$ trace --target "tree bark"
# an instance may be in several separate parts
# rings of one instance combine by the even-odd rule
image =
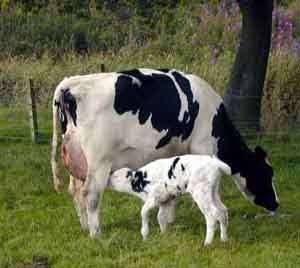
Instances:
[[[237,0],[242,14],[242,30],[240,44],[235,61],[230,80],[229,85],[224,97],[224,101],[228,112],[231,118],[240,129],[250,129],[259,130],[261,100],[263,93],[263,88],[266,72],[270,46],[271,41],[272,23],[273,0]]]

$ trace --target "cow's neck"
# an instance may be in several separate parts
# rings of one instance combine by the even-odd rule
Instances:
[[[217,147],[217,156],[223,161],[230,166],[233,174],[239,174],[244,177],[246,170],[248,162],[251,158],[252,152],[246,144],[242,137],[238,131],[232,123],[228,116],[223,103],[221,103],[213,119],[212,136],[216,139]]]

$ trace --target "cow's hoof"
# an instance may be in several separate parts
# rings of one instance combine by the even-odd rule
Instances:
[[[272,218],[277,217],[277,214],[274,212],[270,212],[268,213],[260,213],[256,214],[254,218],[257,219],[259,219],[269,217],[274,217]]]
[[[54,185],[54,188],[57,193],[61,193],[63,190],[63,184],[56,184],[58,185]]]
[[[165,226],[160,226],[160,229],[161,233],[166,233],[167,229],[167,225],[163,225]]]
[[[88,194],[88,190],[84,185],[81,192],[83,198],[87,198],[86,197]]]

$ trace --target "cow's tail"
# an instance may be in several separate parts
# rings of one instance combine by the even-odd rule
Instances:
[[[213,156],[213,158],[216,163],[218,167],[221,172],[227,175],[232,175],[232,172],[230,166],[228,165],[224,162],[217,158],[218,157]]]
[[[55,94],[53,104],[53,129],[52,142],[51,159],[51,163],[53,179],[54,187],[57,192],[61,191],[62,185],[63,185],[63,181],[61,177],[59,175],[59,171],[57,157],[58,137],[58,127],[60,98],[60,96],[56,96],[59,94]],[[57,92],[58,91],[54,92],[57,93]]]

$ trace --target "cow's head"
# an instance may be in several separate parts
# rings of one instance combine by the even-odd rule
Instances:
[[[257,146],[254,151],[246,162],[243,170],[237,178],[236,182],[243,193],[246,197],[257,205],[261,206],[269,211],[274,213],[279,205],[279,201],[278,199],[273,181],[273,169],[268,161],[266,152],[259,146]]]

